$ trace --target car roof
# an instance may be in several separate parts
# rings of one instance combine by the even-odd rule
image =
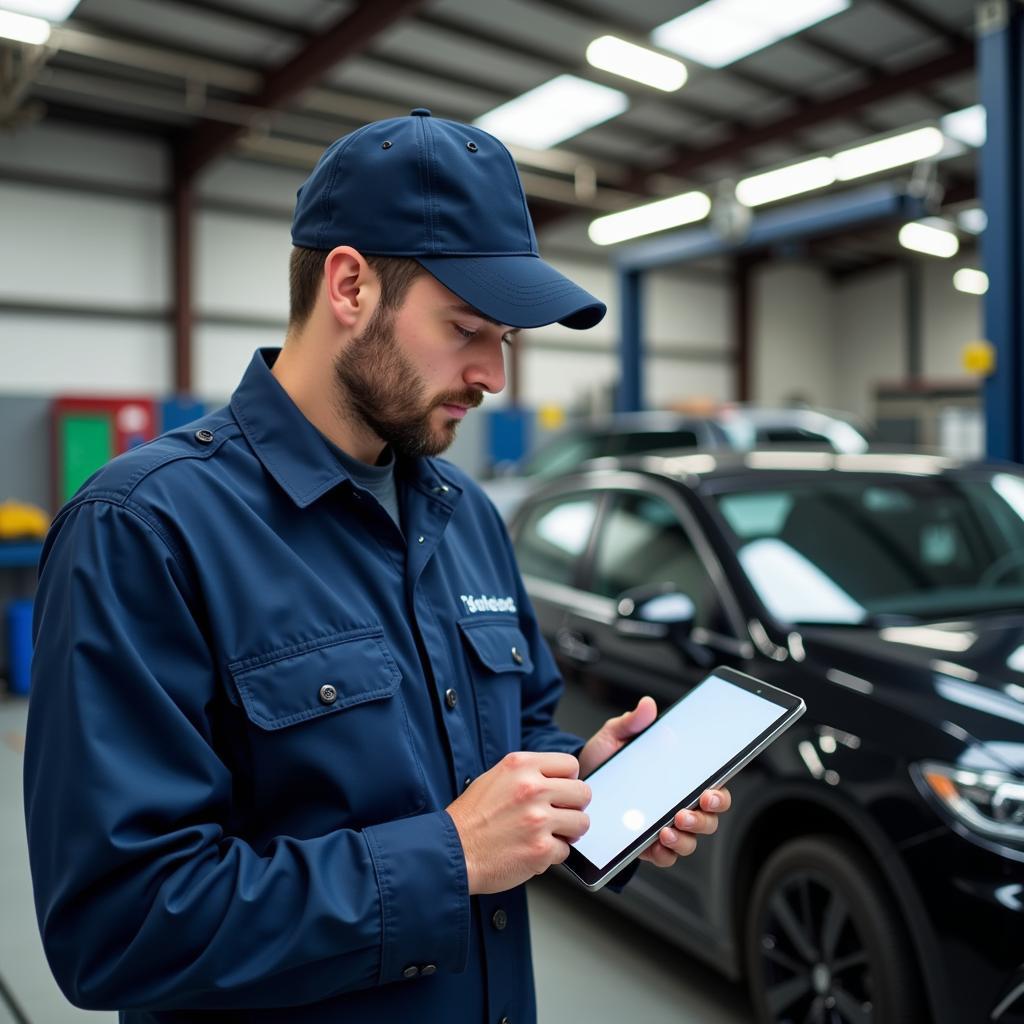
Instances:
[[[920,476],[960,476],[1008,472],[1020,474],[1023,468],[1017,464],[992,461],[967,461],[924,450],[902,449],[874,449],[861,453],[837,453],[826,447],[802,447],[764,446],[748,451],[717,450],[695,451],[691,449],[616,457],[596,458],[583,464],[580,470],[633,470],[676,479],[700,490],[714,490],[734,482],[766,484],[773,480],[811,474],[815,476],[848,474]]]

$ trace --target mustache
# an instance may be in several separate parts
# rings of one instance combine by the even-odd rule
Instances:
[[[482,391],[477,391],[453,392],[448,392],[439,397],[434,403],[434,407],[439,407],[446,404],[464,406],[470,408],[476,408],[482,403],[484,395]]]

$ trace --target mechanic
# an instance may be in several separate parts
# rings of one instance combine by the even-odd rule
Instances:
[[[64,994],[78,1007],[119,1010],[122,1022],[530,1022],[536,1018],[524,882],[562,860],[588,825],[586,774],[656,717],[650,696],[584,743],[551,720],[563,685],[529,604],[501,518],[469,477],[436,455],[451,445],[460,418],[504,386],[503,349],[519,329],[555,323],[587,329],[603,317],[605,306],[540,259],[519,176],[505,146],[478,128],[433,118],[419,108],[410,115],[367,125],[329,146],[299,193],[292,227],[291,316],[284,347],[257,351],[227,406],[115,459],[91,477],[55,519],[44,546],[34,622],[35,653],[25,766],[26,813],[37,911],[47,957]],[[663,831],[644,858],[666,867],[714,830],[729,793],[704,793],[700,810]]]

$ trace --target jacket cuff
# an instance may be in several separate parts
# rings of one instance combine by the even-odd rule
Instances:
[[[445,810],[366,827],[363,831],[375,868],[380,895],[382,934],[379,984],[413,979],[440,970],[459,973],[465,969],[468,956],[470,921],[470,902],[464,852],[454,823]]]

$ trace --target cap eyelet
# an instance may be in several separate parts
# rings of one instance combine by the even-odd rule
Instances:
[[[471,152],[478,152],[478,146],[475,142],[469,141],[466,145],[467,150]]]
[[[383,141],[380,147],[384,150],[390,149],[393,144],[391,141]]]

